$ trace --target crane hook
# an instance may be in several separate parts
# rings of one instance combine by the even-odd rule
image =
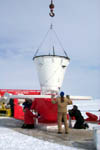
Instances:
[[[51,4],[49,5],[50,11],[49,15],[52,17],[56,16],[55,15],[55,13],[53,11],[54,7],[55,7],[53,3],[53,0],[51,0]]]
[[[49,14],[52,18],[53,16],[54,18],[55,14],[54,12],[50,12]]]

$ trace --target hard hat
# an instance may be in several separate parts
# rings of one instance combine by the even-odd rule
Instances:
[[[64,96],[64,92],[62,92],[64,91],[60,92],[60,96]]]

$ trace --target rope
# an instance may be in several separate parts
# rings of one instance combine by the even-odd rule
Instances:
[[[39,46],[36,51],[34,55],[34,58],[36,56],[39,51],[40,48],[43,44],[46,38],[47,37],[50,30],[51,29],[49,29],[46,34]]]
[[[66,57],[68,57],[67,53],[63,47],[62,44],[59,38],[58,37],[54,29],[53,29],[53,25],[51,24],[49,30],[47,32],[41,43],[41,42],[34,55],[34,58],[37,54],[39,52],[41,46],[41,48],[45,40],[46,40],[46,37],[47,37],[50,31],[53,31],[54,34],[55,34],[55,36],[62,50],[62,49]],[[54,42],[53,42],[53,39],[51,39],[51,44],[53,44],[52,46],[54,47]],[[51,35],[52,36],[52,34]],[[52,37],[51,37],[52,38]]]
[[[64,49],[61,42],[56,33],[54,29],[53,30],[59,43],[65,55],[68,57],[67,53]]]

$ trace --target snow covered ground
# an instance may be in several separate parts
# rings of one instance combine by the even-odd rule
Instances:
[[[37,139],[33,137],[22,134],[12,130],[4,127],[0,127],[0,150],[34,150],[32,149],[37,150],[78,150],[78,148],[74,148],[70,147],[57,144],[52,143],[45,141]],[[82,150],[81,148],[80,150]]]
[[[87,116],[88,117],[86,114],[86,112],[89,112],[94,114],[98,116],[98,119],[100,119],[100,110],[99,112],[100,108],[100,99],[93,99],[91,100],[73,100],[73,105],[77,105],[79,109],[82,113],[82,114],[86,120]],[[72,109],[72,107],[74,106],[70,105],[69,104],[68,109]]]
[[[38,139],[34,137],[23,134],[6,127],[2,126],[1,119],[0,121],[0,125],[1,123],[0,130],[0,150],[77,150],[80,148],[76,148],[63,145],[57,144],[55,144],[51,142]],[[100,108],[100,100],[91,101],[93,100],[89,101],[85,101],[87,102],[85,104],[84,101],[74,101],[74,105],[77,105],[82,112],[82,115],[83,113],[84,117],[88,117],[85,114],[85,112],[90,112],[96,114],[98,117],[98,119],[100,115],[100,111],[98,111]],[[93,130],[94,127],[100,126],[100,125],[96,124],[90,124],[89,122],[89,129],[86,130]],[[100,134],[98,134],[98,139],[100,139]],[[71,107],[73,106],[69,107],[69,110]],[[80,150],[82,150],[81,148]]]

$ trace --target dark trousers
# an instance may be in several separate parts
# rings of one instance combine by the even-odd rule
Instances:
[[[77,120],[74,126],[75,129],[80,129],[84,128],[84,120],[79,120],[78,122]]]
[[[11,110],[11,115],[13,118],[14,114],[14,107],[12,105]]]

